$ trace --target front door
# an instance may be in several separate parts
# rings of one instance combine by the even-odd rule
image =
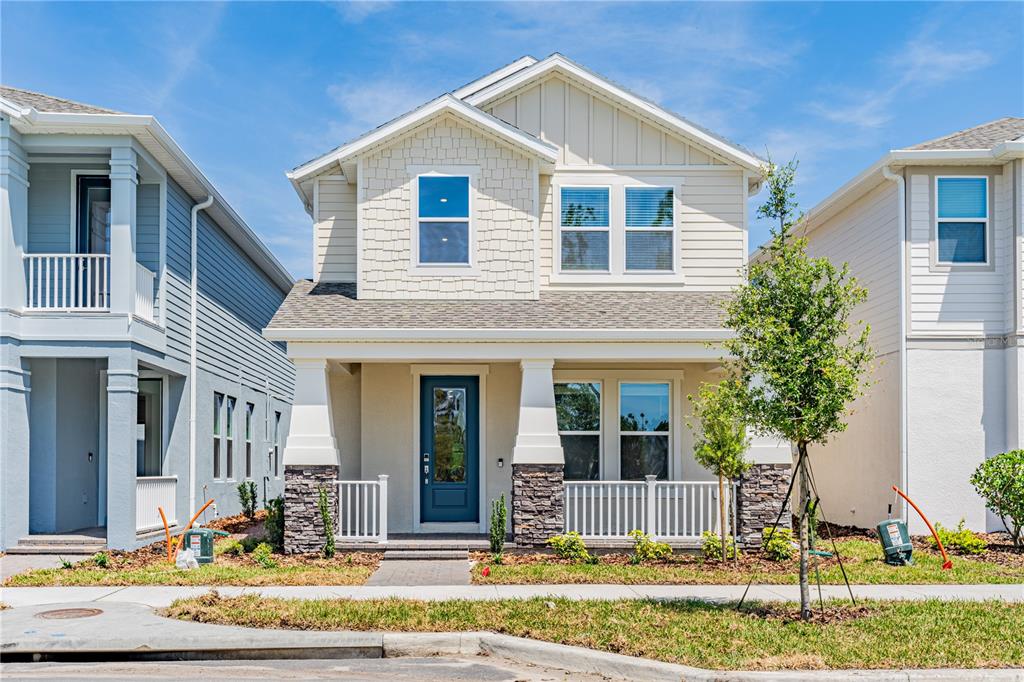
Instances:
[[[479,378],[474,376],[435,376],[421,378],[420,453],[418,476],[420,484],[421,522],[479,522],[479,516]]]

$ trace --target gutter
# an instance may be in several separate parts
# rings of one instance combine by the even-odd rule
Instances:
[[[505,341],[560,342],[580,343],[606,341],[635,342],[685,342],[696,343],[722,341],[733,337],[734,331],[719,328],[705,329],[618,329],[538,328],[322,328],[268,327],[263,330],[264,338],[274,341],[346,342],[379,341],[417,342],[422,341],[468,342]]]
[[[900,486],[902,490],[908,491],[908,440],[907,417],[908,410],[907,331],[906,293],[907,285],[906,256],[906,185],[904,176],[900,173],[894,173],[889,165],[881,167],[882,176],[889,181],[895,181],[897,185],[898,201],[897,223],[899,250],[899,263],[898,267],[899,279],[899,348],[898,352],[900,381],[899,434]],[[901,500],[902,511],[901,516],[904,522],[908,521],[907,504]]]
[[[209,208],[214,203],[214,197],[209,194],[204,201],[193,206],[191,210],[191,219],[190,242],[191,247],[190,266],[190,314],[189,403],[189,516],[196,508],[196,460],[197,438],[196,430],[197,406],[197,378],[198,288],[198,272],[197,261],[198,251],[197,236],[198,232],[197,223],[199,211]]]

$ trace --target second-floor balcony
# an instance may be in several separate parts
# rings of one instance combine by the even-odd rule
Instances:
[[[26,293],[25,310],[30,311],[59,312],[109,312],[111,308],[111,257],[106,254],[45,253],[33,253],[23,255],[26,280]],[[135,263],[134,315],[154,323],[157,278],[155,273],[139,263]]]

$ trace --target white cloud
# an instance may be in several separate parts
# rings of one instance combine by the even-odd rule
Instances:
[[[337,105],[342,116],[328,125],[328,133],[333,139],[334,146],[368,131],[434,98],[438,93],[433,93],[421,84],[414,83],[402,78],[368,78],[364,80],[350,80],[328,86],[327,94]]]
[[[333,4],[341,18],[348,23],[359,23],[371,16],[391,9],[394,3],[389,0],[365,0],[349,1],[348,0]]]
[[[151,97],[152,106],[156,109],[162,109],[164,104],[171,98],[177,88],[202,62],[202,53],[217,35],[226,7],[223,3],[209,4],[213,9],[211,15],[198,18],[191,15],[185,23],[188,27],[186,31],[178,30],[182,23],[178,21],[165,21],[164,26],[164,37],[156,42],[163,47],[168,64],[168,71]]]

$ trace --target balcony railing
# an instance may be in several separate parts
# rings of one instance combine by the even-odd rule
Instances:
[[[177,524],[176,509],[176,498],[177,476],[154,476],[150,477],[137,477],[136,482],[136,532],[145,532],[163,528],[163,523],[159,511],[161,507],[167,519],[168,525],[172,527]]]
[[[154,321],[154,304],[156,275],[143,265],[136,263],[136,281],[135,314],[149,321]]]
[[[66,311],[109,311],[110,299],[110,256],[105,254],[25,254],[24,258],[27,282],[27,308],[35,310]]]

